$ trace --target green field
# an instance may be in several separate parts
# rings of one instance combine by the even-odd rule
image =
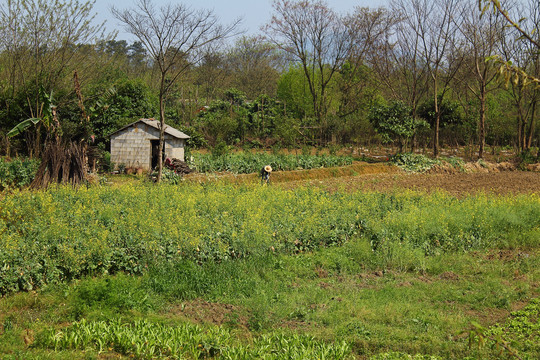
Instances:
[[[212,154],[194,153],[192,156],[193,160],[189,163],[199,172],[205,173],[212,172],[231,172],[237,174],[241,174],[258,173],[266,165],[270,165],[276,171],[285,171],[301,169],[308,169],[334,167],[348,165],[352,164],[353,158],[349,156],[339,156],[326,154],[322,155],[301,154],[297,155],[278,153],[277,154],[271,153],[240,152],[236,153],[230,153],[217,156]]]
[[[3,194],[0,210],[0,352],[2,359],[34,358],[39,359],[94,358],[339,359],[370,358],[383,359],[458,358],[485,359],[518,355],[524,359],[536,359],[540,356],[537,296],[540,277],[540,199],[537,195],[501,196],[482,194],[457,198],[444,193],[423,194],[405,191],[392,193],[332,192],[302,187],[286,190],[278,187],[207,184],[153,185],[141,183],[73,189],[65,186],[42,192],[23,191]]]

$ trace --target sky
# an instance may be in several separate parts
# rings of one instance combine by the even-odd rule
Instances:
[[[153,0],[156,6],[170,3],[174,4],[178,3],[182,3],[194,9],[212,9],[224,24],[230,23],[241,16],[242,19],[241,28],[246,30],[246,35],[257,35],[260,31],[260,26],[270,21],[272,14],[272,0],[179,0]],[[106,26],[109,31],[118,30],[117,40],[126,40],[130,42],[134,40],[133,36],[124,32],[118,22],[111,14],[110,9],[113,5],[120,9],[126,9],[135,7],[136,0],[113,1],[109,0],[96,0],[94,7],[94,12],[97,13],[95,20],[100,23],[106,20]],[[340,13],[345,13],[352,12],[356,6],[369,7],[373,8],[387,5],[387,0],[331,0],[327,2],[331,8]]]

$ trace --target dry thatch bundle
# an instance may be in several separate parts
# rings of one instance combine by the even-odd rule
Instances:
[[[83,143],[78,143],[72,142],[64,143],[58,141],[54,142],[49,142],[45,148],[41,158],[41,163],[35,178],[31,184],[31,188],[47,188],[49,184],[56,183],[78,185],[82,183],[86,180],[87,168],[87,158],[86,151],[87,145]]]

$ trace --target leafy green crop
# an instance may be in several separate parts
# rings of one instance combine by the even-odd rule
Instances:
[[[175,326],[149,322],[145,320],[138,320],[131,323],[123,323],[118,320],[90,322],[82,320],[60,331],[52,329],[41,333],[35,346],[47,347],[55,350],[66,349],[96,349],[99,353],[112,351],[139,359],[173,358],[188,359],[197,359],[211,357],[217,357],[224,359],[342,359],[351,358],[351,348],[347,343],[343,342],[328,344],[317,340],[310,336],[293,334],[289,335],[277,332],[263,335],[257,338],[250,344],[238,343],[228,329],[215,327],[205,328],[192,324],[186,323]]]
[[[258,172],[266,165],[270,165],[276,171],[280,171],[333,167],[351,165],[353,161],[352,157],[348,157],[331,155],[296,155],[286,154],[252,153],[246,152],[244,153],[234,153],[217,156],[210,154],[195,154],[191,165],[200,172],[221,172],[226,171],[236,173],[254,173]]]
[[[491,327],[486,331],[484,335],[488,340],[493,348],[499,347],[501,352],[517,352],[523,358],[534,358],[526,356],[529,354],[540,354],[540,299],[536,298],[531,300],[529,304],[520,310],[512,312],[510,318],[503,324],[498,324]],[[507,345],[506,349],[503,348],[502,344]]]
[[[441,358],[436,356],[418,354],[416,355],[410,355],[405,353],[395,352],[392,352],[388,353],[382,353],[370,358],[372,360],[441,360]]]

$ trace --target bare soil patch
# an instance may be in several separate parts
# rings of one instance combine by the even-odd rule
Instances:
[[[485,162],[483,166],[475,162],[464,164],[465,172],[446,164],[437,165],[427,173],[408,173],[389,163],[379,163],[371,164],[363,162],[356,162],[349,166],[331,168],[275,172],[271,176],[271,184],[287,188],[294,188],[300,186],[311,186],[320,187],[330,191],[344,190],[351,191],[359,190],[388,192],[401,191],[405,189],[424,192],[445,191],[456,196],[479,193],[510,194],[517,194],[540,193],[540,171],[517,171],[514,163],[493,163]],[[190,174],[185,177],[187,181],[201,182],[222,181],[238,184],[258,184],[260,180],[257,174],[239,174],[223,173],[221,174]]]
[[[490,326],[497,323],[502,323],[510,315],[510,311],[505,309],[497,308],[488,308],[480,310],[471,309],[465,310],[464,313],[468,316],[472,318],[477,320],[481,325],[486,326]]]
[[[168,311],[170,315],[181,317],[195,323],[204,324],[211,324],[220,326],[227,323],[243,327],[247,327],[248,320],[246,316],[242,315],[239,307],[234,305],[208,302],[202,299],[197,299],[175,306]]]
[[[440,274],[439,278],[443,280],[447,280],[456,281],[460,279],[459,275],[451,271],[448,271],[441,274]]]
[[[342,190],[355,191],[361,190],[370,191],[393,192],[405,189],[424,192],[445,191],[454,195],[463,195],[479,193],[510,194],[523,194],[540,193],[540,173],[536,172],[509,171],[474,173],[419,174],[413,173],[385,173],[343,177],[320,180],[310,180],[290,182],[281,186],[292,187],[306,185],[321,187],[330,191]]]

